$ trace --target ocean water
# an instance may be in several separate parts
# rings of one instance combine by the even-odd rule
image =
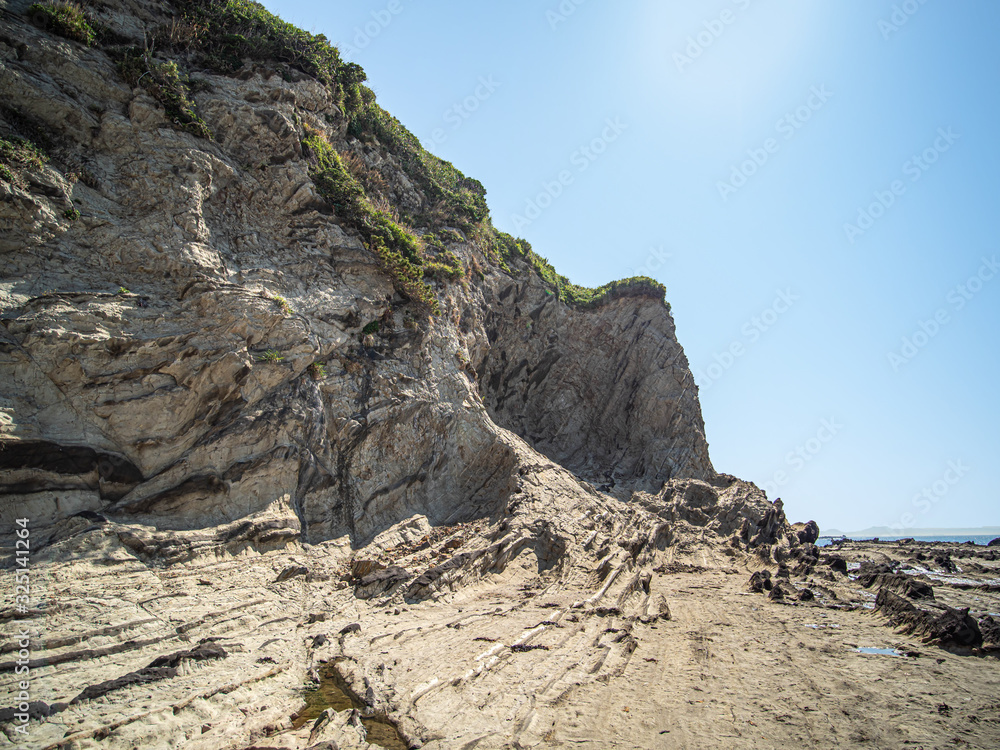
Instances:
[[[978,545],[985,546],[995,537],[990,535],[950,536],[910,536],[905,534],[898,536],[882,536],[876,537],[881,541],[894,541],[911,538],[917,541],[933,542],[933,541],[962,543],[971,541]],[[821,536],[817,541],[817,546],[827,546],[832,542],[832,537],[825,537]],[[863,540],[870,539],[873,537],[849,537],[846,538],[857,540]]]

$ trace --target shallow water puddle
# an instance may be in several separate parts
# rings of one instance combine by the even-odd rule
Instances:
[[[887,648],[865,647],[859,647],[854,650],[859,653],[903,656],[904,653],[896,649]]]
[[[320,672],[320,683],[315,687],[306,691],[304,695],[307,705],[297,716],[293,723],[293,728],[297,729],[316,720],[328,707],[338,712],[353,709],[364,710],[364,705],[352,699],[341,676],[337,672],[332,661]],[[362,722],[367,732],[367,741],[371,744],[389,750],[407,750],[408,746],[399,735],[394,725],[382,718],[362,715]]]

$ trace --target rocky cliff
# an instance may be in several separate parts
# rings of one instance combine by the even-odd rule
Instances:
[[[782,514],[755,487],[712,469],[694,383],[659,284],[641,278],[591,291],[570,285],[526,244],[491,227],[481,185],[429,154],[373,98],[358,67],[341,61],[334,49],[247,2],[109,2],[81,6],[4,2],[0,27],[0,485],[5,554],[13,554],[15,519],[28,518],[31,536],[31,607],[19,614],[7,587],[3,619],[32,631],[31,720],[0,712],[8,739],[26,727],[37,745],[203,747],[305,746],[324,739],[363,747],[365,730],[348,715],[329,715],[324,726],[293,726],[305,684],[333,661],[366,710],[390,718],[410,745],[490,747],[538,736],[536,701],[558,701],[576,685],[614,677],[633,649],[632,627],[668,611],[650,571],[708,539],[722,539],[728,558],[797,544]],[[534,631],[521,621],[527,603],[554,607],[545,621],[572,619],[587,647],[553,671],[539,661],[536,684],[503,671]],[[443,641],[423,655],[414,634],[423,628],[458,635],[459,623],[513,611],[486,656],[460,655]],[[3,706],[18,706],[14,662],[0,664]],[[494,711],[476,709],[485,684],[505,687]],[[387,619],[395,635],[368,636]]]

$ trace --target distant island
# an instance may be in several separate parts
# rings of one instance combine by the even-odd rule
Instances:
[[[893,528],[885,526],[875,526],[859,531],[843,532],[837,529],[821,530],[821,537],[838,537],[845,536],[855,538],[860,538],[888,536],[907,537],[922,537],[933,536],[937,537],[950,536],[1000,536],[1000,526],[945,528]]]

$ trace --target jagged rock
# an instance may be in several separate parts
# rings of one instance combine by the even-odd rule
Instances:
[[[751,592],[760,593],[765,590],[772,590],[772,584],[770,571],[766,570],[755,571],[751,576],[748,584]]]
[[[978,624],[983,637],[984,644],[995,648],[1000,648],[1000,620],[990,615],[985,615],[980,618]]]
[[[954,573],[958,570],[949,553],[935,555],[933,559],[933,563],[948,573]]]
[[[926,641],[936,643],[944,648],[975,648],[983,645],[983,637],[976,620],[971,617],[968,609],[955,609],[946,607],[938,614],[919,609],[905,599],[893,593],[886,588],[881,588],[876,599],[876,609],[887,617],[891,623],[907,633],[922,635]]]
[[[787,598],[798,598],[799,591],[786,580],[774,583],[768,595],[769,599],[776,601],[781,601]]]
[[[308,575],[309,571],[305,566],[289,566],[282,570],[275,579],[275,582],[285,581],[298,576],[304,576]]]
[[[836,555],[825,555],[823,559],[825,560],[832,571],[847,575],[848,571],[847,562],[843,557]]]
[[[898,566],[896,564],[882,563],[876,563],[869,561],[863,561],[856,570],[855,574],[858,580],[871,576],[884,575],[892,574]]]
[[[858,574],[856,579],[859,584],[867,588],[877,586],[914,599],[934,599],[933,587],[924,580],[900,573],[876,572],[870,568]]]
[[[193,649],[176,652],[158,657],[148,665],[146,669],[167,668],[177,668],[184,660],[199,661],[214,659],[225,659],[228,655],[226,650],[212,639],[206,639]]]
[[[818,524],[814,521],[809,521],[805,523],[797,523],[792,525],[792,531],[795,533],[800,544],[809,544],[814,545],[819,538],[820,530]]]
[[[414,576],[410,572],[398,566],[391,566],[386,568],[379,569],[365,576],[355,583],[355,594],[358,598],[367,599],[389,592],[399,585],[411,580]]]
[[[665,597],[662,593],[656,595],[655,600],[650,606],[649,611],[652,615],[661,620],[671,620],[671,614],[669,606]]]
[[[351,574],[357,579],[362,579],[374,572],[384,570],[386,566],[375,560],[361,559],[357,558],[351,561]]]

